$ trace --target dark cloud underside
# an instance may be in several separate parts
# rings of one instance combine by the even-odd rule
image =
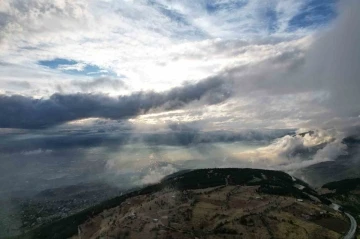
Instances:
[[[205,103],[210,104],[216,103],[230,97],[229,87],[221,80],[217,78],[211,78],[192,85],[185,85],[163,93],[147,92],[134,93],[127,96],[120,96],[115,98],[100,94],[54,94],[48,99],[37,99],[16,95],[8,96],[4,95],[0,96],[0,127],[5,128],[42,128],[51,126],[74,120],[82,119],[92,117],[97,117],[113,119],[122,119],[135,116],[144,113],[152,109],[161,107],[165,110],[175,109],[193,101],[204,99]]]

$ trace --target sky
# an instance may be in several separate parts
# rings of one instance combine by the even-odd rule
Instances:
[[[172,0],[140,1],[80,0],[72,1],[58,0],[54,1],[40,0],[19,1],[12,0],[0,2],[0,104],[3,110],[0,114],[0,128],[44,128],[72,121],[90,118],[131,119],[151,124],[170,123],[199,123],[213,129],[254,128],[297,128],[314,126],[331,127],[341,124],[356,124],[359,115],[358,94],[359,33],[356,12],[358,5],[356,0],[336,1],[305,0],[301,1],[243,1],[223,0],[179,1]]]
[[[0,132],[1,136],[0,155],[2,169],[10,177],[24,177],[23,182],[31,182],[32,176],[42,174],[47,180],[67,177],[71,175],[94,175],[99,168],[126,173],[136,166],[140,168],[158,161],[177,163],[182,162],[183,167],[206,167],[243,166],[290,170],[332,160],[349,153],[342,139],[358,134],[360,126],[360,38],[359,17],[360,2],[356,0],[267,0],[197,0],[9,0],[0,2]],[[152,172],[146,176],[144,183],[175,171],[175,165],[166,165],[163,172]],[[304,137],[295,134],[310,130],[314,132]]]

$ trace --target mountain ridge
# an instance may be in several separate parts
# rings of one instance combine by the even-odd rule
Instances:
[[[265,195],[273,195],[271,197],[280,197],[293,198],[300,201],[306,201],[320,203],[320,201],[325,205],[329,205],[332,203],[324,197],[320,195],[306,183],[289,175],[284,172],[269,170],[244,168],[240,169],[236,168],[215,168],[211,169],[198,169],[194,170],[177,172],[162,179],[159,183],[146,186],[142,188],[132,191],[127,194],[110,199],[71,216],[39,227],[15,238],[68,238],[78,233],[78,227],[91,218],[101,214],[105,211],[118,206],[127,200],[139,196],[150,195],[165,189],[184,190],[199,190],[209,188],[225,186],[232,187],[243,186],[256,188],[256,192]]]

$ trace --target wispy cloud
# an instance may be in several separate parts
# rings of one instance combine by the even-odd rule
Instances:
[[[2,62],[0,86],[5,99],[15,99],[9,95],[22,94],[28,102],[50,102],[54,95],[107,95],[111,98],[131,97],[138,94],[163,96],[174,93],[173,87],[181,87],[185,84],[201,84],[211,77],[225,83],[222,90],[199,96],[203,101],[196,97],[182,105],[182,111],[172,111],[157,115],[168,103],[163,101],[145,110],[149,115],[134,114],[126,116],[145,122],[176,122],[200,122],[211,127],[222,129],[236,127],[294,127],[338,124],[342,121],[356,125],[358,113],[356,103],[358,99],[356,78],[359,74],[354,66],[359,62],[356,52],[358,35],[356,19],[349,6],[357,4],[350,0],[337,7],[335,0],[324,3],[315,0],[301,1],[269,1],[265,4],[260,1],[162,1],[74,1],[70,2],[60,1],[33,0],[26,3],[11,1],[1,4],[1,50]],[[100,115],[71,116],[69,120],[91,117],[104,117]],[[180,101],[176,95],[169,102]],[[342,39],[348,33],[354,37]],[[204,102],[211,105],[202,108]],[[338,11],[340,15],[333,21]],[[316,31],[323,29],[324,33]]]
[[[317,6],[313,12],[310,7],[313,1],[270,1],[265,4],[261,1],[165,1],[161,0],[147,1],[88,1],[78,0],[69,2],[62,0],[55,1],[41,0],[34,0],[23,2],[13,0],[1,3],[0,8],[1,16],[0,20],[1,34],[0,57],[13,66],[20,65],[17,69],[20,78],[28,74],[25,72],[31,70],[43,76],[29,79],[31,81],[41,81],[40,85],[52,85],[47,81],[61,83],[59,74],[75,73],[91,77],[91,73],[98,72],[98,76],[104,76],[104,70],[122,76],[129,86],[129,91],[148,90],[166,90],[187,81],[196,81],[215,74],[224,68],[257,60],[256,52],[251,54],[258,42],[269,43],[268,48],[272,48],[273,43],[297,39],[311,33],[314,28],[303,26],[287,31],[291,22],[305,7],[311,16],[324,15],[324,10],[317,14]],[[42,68],[38,66],[39,62],[50,62],[61,58],[75,64],[63,64],[52,70]],[[237,42],[247,44],[228,53],[224,52],[217,54],[207,49],[229,44],[229,47],[237,47]],[[46,88],[50,92],[40,91],[36,95],[51,95],[57,88]],[[2,78],[10,77],[10,73],[2,74]],[[331,10],[333,5],[316,3],[320,5],[326,5]],[[267,52],[262,52],[262,58],[268,57]],[[272,51],[279,51],[275,45]],[[21,69],[26,65],[27,70]],[[34,95],[33,91],[27,94]],[[313,21],[315,26],[317,21]]]

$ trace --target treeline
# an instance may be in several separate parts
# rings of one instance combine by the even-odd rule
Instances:
[[[343,209],[346,211],[353,213],[360,214],[360,196],[357,192],[353,193],[353,190],[357,190],[356,189],[360,190],[360,178],[356,178],[352,179],[347,179],[339,181],[331,182],[324,185],[321,187],[331,190],[335,190],[335,192],[326,194],[325,196],[341,204]]]
[[[336,193],[339,194],[346,194],[353,190],[354,190],[360,186],[360,178],[355,178],[353,179],[347,179],[339,181],[331,182],[326,184],[322,186],[322,188],[326,188],[330,190],[336,190]]]

